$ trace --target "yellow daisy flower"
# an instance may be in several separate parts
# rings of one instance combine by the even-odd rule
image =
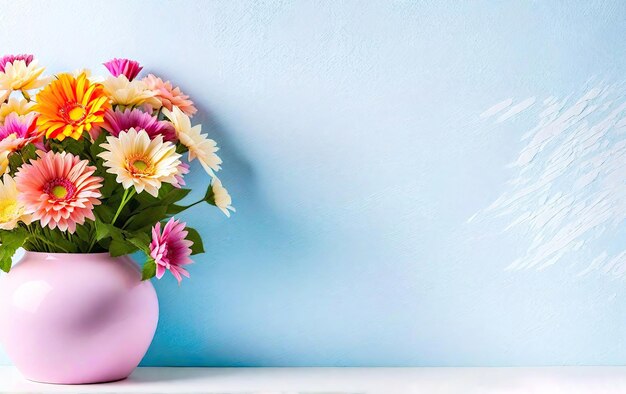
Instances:
[[[23,204],[18,200],[18,191],[14,179],[8,174],[5,173],[0,184],[0,229],[5,230],[11,230],[15,228],[20,220],[28,224],[29,224],[31,220],[30,215],[25,213],[26,210]]]
[[[97,126],[103,123],[105,111],[110,107],[108,96],[104,93],[102,84],[90,83],[85,73],[81,74],[76,78],[72,75],[66,73],[58,75],[57,79],[53,81],[38,93],[36,99],[37,103],[32,109],[40,114],[37,120],[37,125],[41,132],[45,132],[47,138],[55,138],[61,141],[67,137],[80,139],[84,131],[90,131],[93,126]]]
[[[15,113],[21,116],[28,114],[32,109],[35,104],[24,99],[10,98],[7,102],[0,105],[0,123],[2,123],[8,114]]]

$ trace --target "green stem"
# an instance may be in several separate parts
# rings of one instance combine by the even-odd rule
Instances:
[[[38,235],[33,232],[34,233],[31,233],[33,236],[47,244],[53,247],[52,251],[55,248],[57,248],[61,250],[66,253],[69,253],[69,251],[58,245],[51,242],[45,238]]]
[[[90,243],[89,248],[88,247],[87,253],[90,253],[94,246],[96,242],[96,229],[95,224],[94,222],[93,230],[93,234],[92,239]]]
[[[181,212],[190,208],[200,203],[205,202],[205,199],[203,198],[191,204],[186,206],[182,206],[183,208],[183,210]]]
[[[135,192],[135,188],[131,188],[129,189],[125,189],[122,199],[118,208],[111,223],[113,225],[114,225],[117,219],[123,208],[130,199],[131,199]]]

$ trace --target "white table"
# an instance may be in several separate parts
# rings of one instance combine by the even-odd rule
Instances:
[[[346,393],[399,394],[419,393],[432,394],[447,393],[462,394],[515,393],[576,394],[580,393],[599,394],[626,393],[626,367],[560,367],[538,368],[140,368],[127,380],[107,384],[75,386],[45,385],[24,380],[13,367],[0,367],[0,393],[182,393],[293,394],[297,393],[310,394],[324,393],[342,394]]]

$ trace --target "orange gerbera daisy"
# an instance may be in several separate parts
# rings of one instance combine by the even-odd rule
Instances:
[[[105,111],[111,107],[108,96],[104,93],[103,86],[98,83],[90,83],[85,73],[81,73],[78,77],[68,74],[61,74],[37,94],[36,104],[32,110],[41,114],[36,121],[40,131],[45,133],[46,137],[61,140],[69,137],[80,139],[84,131],[88,131],[94,126],[98,126],[103,123]]]

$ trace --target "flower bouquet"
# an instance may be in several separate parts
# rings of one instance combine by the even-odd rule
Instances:
[[[202,133],[200,124],[192,126],[191,118],[197,111],[192,101],[177,87],[152,74],[137,78],[142,68],[137,62],[126,59],[114,59],[103,64],[111,75],[97,78],[85,70],[47,77],[32,55],[3,56],[0,61],[0,269],[8,273],[17,248],[26,249],[26,256],[0,288],[0,336],[9,355],[24,374],[36,380],[60,383],[83,383],[116,379],[129,374],[145,353],[154,333],[158,311],[154,290],[147,279],[160,278],[169,270],[180,284],[193,255],[204,251],[200,234],[173,216],[201,203],[215,205],[229,217],[232,199],[215,174],[220,168],[216,142]],[[179,202],[189,194],[183,179],[196,159],[211,178],[209,188],[200,200],[186,205]],[[146,256],[141,272],[126,256],[139,250]],[[51,337],[64,351],[42,344]],[[97,360],[96,367],[83,367],[85,358]],[[47,304],[56,314],[44,315],[41,305]],[[106,329],[116,342],[103,341],[102,334]],[[86,328],[94,325],[101,331],[96,335]],[[41,327],[46,327],[48,337],[41,337]]]
[[[143,250],[147,257],[143,267],[143,279],[161,278],[167,269],[180,281],[189,274],[183,267],[191,262],[189,256],[203,251],[202,241],[197,231],[171,217],[203,201],[218,206],[227,216],[232,209],[230,196],[215,174],[220,168],[221,160],[216,154],[216,142],[202,133],[200,125],[192,126],[190,119],[197,111],[192,101],[177,87],[151,74],[141,79],[136,78],[142,68],[137,62],[126,59],[114,59],[104,64],[111,74],[105,78],[91,77],[88,71],[59,74],[52,78],[42,77],[44,69],[28,54],[0,58],[0,170],[3,174],[0,191],[0,268],[8,273],[15,250],[21,247],[29,251],[75,253],[108,252],[115,257]],[[188,205],[176,204],[191,191],[184,188],[184,177],[189,171],[189,162],[198,161],[213,180],[203,199]]]

